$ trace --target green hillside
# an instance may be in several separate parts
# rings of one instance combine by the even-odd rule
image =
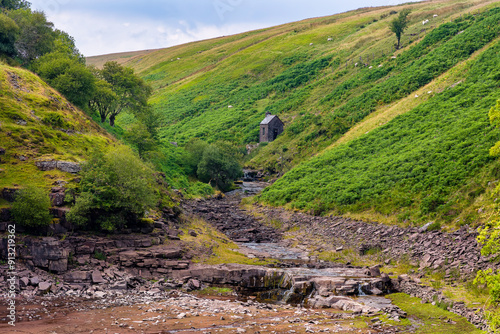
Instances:
[[[94,148],[102,148],[114,142],[113,138],[82,112],[71,105],[62,96],[32,73],[22,69],[0,64],[0,147],[5,149],[5,155],[0,156],[0,190],[4,187],[34,185],[47,188],[57,180],[69,180],[75,178],[72,174],[54,170],[42,172],[35,165],[36,160],[56,160],[74,162],[85,160]]]
[[[334,16],[311,19],[256,31],[137,54],[110,55],[88,59],[95,65],[113,59],[133,68],[156,89],[150,102],[162,117],[158,133],[166,148],[172,141],[182,146],[197,137],[210,142],[228,141],[243,148],[258,141],[259,123],[267,111],[278,115],[285,123],[285,131],[276,141],[260,147],[246,158],[246,165],[280,175],[289,172],[260,196],[260,200],[271,205],[283,205],[320,214],[335,213],[385,221],[426,221],[430,219],[461,224],[474,222],[490,203],[487,195],[490,182],[497,178],[496,163],[487,153],[496,140],[499,132],[489,125],[488,111],[500,96],[498,92],[498,47],[500,32],[500,16],[499,1],[461,0],[412,3],[393,7],[366,8]],[[404,33],[401,50],[394,49],[396,39],[388,26],[402,9],[411,9],[409,28]],[[134,119],[124,116],[120,120],[125,126]]]

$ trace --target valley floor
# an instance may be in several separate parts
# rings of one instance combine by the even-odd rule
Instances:
[[[121,288],[118,279],[125,276],[125,266],[136,265],[140,268],[148,261],[146,252],[158,246],[147,244],[147,236],[141,237],[141,249],[124,251],[116,258],[118,267],[93,258],[83,263],[77,268],[93,274],[90,283],[68,285],[65,289],[51,287],[60,294],[41,294],[31,288],[20,294],[17,303],[18,322],[15,327],[9,326],[3,317],[0,327],[1,333],[242,333],[482,333],[471,324],[479,328],[486,327],[479,308],[464,296],[446,294],[445,288],[460,288],[459,280],[467,280],[475,270],[493,266],[487,259],[481,259],[474,232],[465,228],[452,233],[385,226],[332,217],[314,217],[300,213],[247,204],[240,206],[240,196],[234,195],[223,198],[185,202],[184,209],[187,215],[200,217],[241,245],[240,255],[249,260],[264,261],[280,257],[274,252],[281,247],[298,256],[296,261],[271,260],[266,267],[308,266],[312,268],[337,267],[347,270],[378,270],[401,292],[387,296],[402,314],[408,314],[400,319],[386,312],[349,311],[330,308],[315,309],[276,303],[268,304],[253,296],[236,295],[237,288],[228,292],[221,288],[205,288],[210,278],[195,276],[197,265],[181,261],[173,261],[172,268],[183,269],[173,272],[178,276],[176,283],[152,277],[145,281],[133,281],[134,287]],[[202,266],[201,273],[213,271],[225,276],[236,275],[237,270],[229,268]],[[105,279],[110,283],[104,287],[93,284],[95,270],[106,273]],[[188,231],[189,238],[199,238],[202,230],[194,227]],[[6,299],[2,298],[0,314],[6,314]],[[182,240],[177,240],[176,231],[172,241],[178,249]],[[266,249],[252,245],[278,245]],[[173,248],[161,254],[175,253]],[[66,277],[75,278],[78,274],[74,273]],[[64,277],[55,275],[56,282]],[[112,252],[106,261],[113,260]],[[166,228],[167,233],[174,233],[171,229]],[[81,239],[82,245],[89,245]]]

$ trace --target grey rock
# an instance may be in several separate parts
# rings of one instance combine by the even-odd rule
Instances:
[[[377,264],[376,266],[370,267],[369,270],[370,276],[375,277],[379,277],[381,275],[380,270],[380,268]]]
[[[57,163],[58,162],[53,160],[51,161],[36,161],[35,164],[41,171],[48,171],[56,169]]]
[[[101,271],[100,273],[98,270],[95,270],[93,271],[92,272],[92,282],[97,284],[104,283],[107,281],[102,277]]]
[[[86,271],[72,271],[74,272],[69,272],[64,275],[64,279],[66,282],[73,283],[81,283],[89,280],[90,273]]]
[[[112,290],[127,290],[127,282],[125,280],[121,280],[116,282],[109,287]]]
[[[44,292],[48,292],[52,285],[52,283],[46,282],[40,282],[38,286],[39,291]]]
[[[57,169],[58,169],[64,172],[73,173],[73,174],[78,173],[81,169],[81,168],[80,164],[71,162],[59,161],[57,163]]]
[[[53,260],[49,261],[49,265],[48,269],[53,272],[60,273],[67,271],[68,267],[68,259],[66,258],[61,258],[63,259]]]
[[[80,164],[72,162],[62,161],[50,160],[52,161],[42,161],[40,160],[35,162],[35,164],[40,170],[44,171],[48,171],[56,169],[58,169],[64,172],[73,173],[73,174],[78,173],[81,169],[81,168]]]
[[[19,283],[20,287],[24,287],[28,286],[29,282],[29,278],[27,277],[23,277],[19,279]]]

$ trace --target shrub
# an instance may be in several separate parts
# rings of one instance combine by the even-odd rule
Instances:
[[[135,224],[144,214],[147,209],[155,206],[157,198],[153,184],[152,172],[129,147],[120,146],[104,154],[100,152],[95,152],[89,161],[83,165],[81,173],[82,179],[80,183],[80,195],[76,200],[75,205],[67,216],[68,220],[74,223],[87,228],[98,228],[109,231],[123,228],[131,224]]]
[[[16,222],[24,226],[31,227],[40,227],[49,225],[52,219],[49,210],[51,203],[48,194],[43,189],[32,186],[28,186],[18,193],[12,206],[12,214]]]
[[[241,167],[235,159],[215,145],[210,145],[204,150],[202,158],[198,165],[197,174],[201,181],[210,183],[223,191],[228,191],[231,187],[232,181],[236,180],[242,174]]]

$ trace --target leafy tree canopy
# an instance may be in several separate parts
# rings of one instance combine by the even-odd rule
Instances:
[[[36,59],[45,54],[53,51],[57,35],[53,28],[54,28],[53,23],[48,22],[44,12],[38,11],[33,11],[28,8],[23,8],[17,10],[9,11],[7,15],[15,21],[20,28],[15,44],[17,52],[17,56],[21,61],[24,66],[26,66]]]
[[[28,1],[22,0],[0,0],[0,9],[9,10],[13,10],[25,8],[29,8],[30,7],[30,3]]]
[[[117,115],[124,110],[128,110],[135,114],[139,114],[148,107],[147,102],[152,93],[152,89],[144,80],[134,73],[133,69],[121,66],[118,62],[113,61],[105,63],[102,70],[96,70],[97,75],[111,85],[111,88],[116,95],[116,100],[112,101],[107,101],[107,113],[106,117],[109,117],[110,126],[114,126],[115,120]],[[91,104],[91,107],[103,117],[99,110],[95,109],[96,104]]]
[[[223,150],[220,146],[212,144],[208,146],[204,149],[202,157],[198,165],[197,172],[198,177],[201,181],[209,183],[223,191],[227,191],[231,189],[232,182],[242,175],[241,167],[238,162],[232,154],[226,150]]]
[[[95,89],[95,78],[91,71],[76,57],[69,57],[65,54],[60,52],[53,52],[40,57],[32,66],[35,71],[48,83],[55,88],[61,93],[70,101],[76,105],[83,108],[87,106],[89,101],[94,93]]]
[[[0,12],[0,55],[4,55],[8,57],[13,57],[16,55],[16,51],[15,42],[20,29],[16,22],[10,18],[6,15],[5,15]]]

